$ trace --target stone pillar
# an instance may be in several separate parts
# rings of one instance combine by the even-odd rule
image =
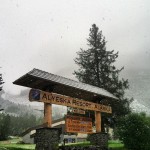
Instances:
[[[98,146],[100,149],[100,150],[104,150],[108,149],[108,134],[106,133],[93,133],[95,134],[90,134],[89,138],[89,142],[90,141],[92,145]]]
[[[36,146],[35,150],[56,150],[56,146],[57,147],[60,140],[61,129],[59,128],[49,128],[45,127],[47,128],[42,128],[36,129],[35,138],[34,136],[34,141],[36,145]]]
[[[44,123],[47,123],[49,128],[50,126],[51,128],[52,122],[52,105],[48,103],[44,103]]]

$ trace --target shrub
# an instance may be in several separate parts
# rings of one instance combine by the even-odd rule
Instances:
[[[132,113],[134,114],[130,114],[124,117],[119,120],[117,126],[117,130],[116,130],[119,137],[123,142],[126,148],[133,150],[150,150],[150,117],[148,117],[143,113],[138,114],[136,113]]]

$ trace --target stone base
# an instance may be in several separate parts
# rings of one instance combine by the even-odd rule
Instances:
[[[58,144],[60,139],[60,135],[61,133],[60,128],[38,128],[40,129],[36,129],[36,133],[34,139],[34,143],[35,141],[36,146],[35,150],[55,150],[55,146],[56,148]]]
[[[99,148],[103,150],[104,148],[104,150],[107,149],[108,149],[108,134],[106,133],[94,133],[95,134],[91,134],[89,137],[89,139],[92,145],[97,145],[95,146],[101,147]]]

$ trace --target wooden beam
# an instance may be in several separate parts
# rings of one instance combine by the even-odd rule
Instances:
[[[35,101],[47,103],[59,105],[67,106],[75,108],[90,110],[102,112],[108,113],[112,113],[112,110],[110,106],[108,106],[104,105],[91,102],[67,96],[58,94],[56,93],[42,91],[35,89],[31,89],[29,95],[29,100],[31,101]]]
[[[95,119],[96,133],[98,132],[101,132],[101,113],[99,111],[95,111]]]
[[[52,126],[52,105],[48,103],[44,103],[44,123],[47,123],[47,126],[50,127]]]

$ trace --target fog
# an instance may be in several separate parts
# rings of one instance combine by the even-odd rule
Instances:
[[[3,78],[5,82],[3,89],[12,94],[20,94],[22,87],[13,85],[12,82],[34,68],[37,68],[52,73],[75,79],[75,78],[72,74],[77,67],[74,62],[74,58],[77,56],[76,53],[80,48],[87,49],[87,43],[86,39],[88,38],[89,30],[92,24],[95,23],[103,33],[107,41],[107,50],[112,50],[119,51],[119,57],[116,65],[119,67],[126,66],[122,74],[126,77],[130,77],[130,73],[135,70],[141,72],[150,69],[149,65],[150,63],[150,48],[149,44],[150,38],[150,1],[148,0],[105,0],[85,0],[87,1],[79,0],[47,0],[43,1],[37,0],[2,0],[0,3],[0,67],[1,65],[0,71],[3,75]]]

